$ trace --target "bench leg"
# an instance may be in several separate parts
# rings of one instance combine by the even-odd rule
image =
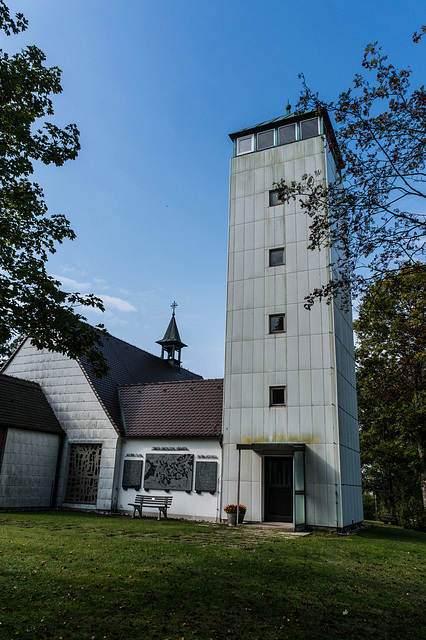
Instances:
[[[140,517],[142,518],[142,507],[140,506],[134,506],[134,510],[133,513],[132,518],[135,518],[136,516],[136,511],[138,511]]]

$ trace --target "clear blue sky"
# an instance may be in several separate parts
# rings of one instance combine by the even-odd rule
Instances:
[[[77,160],[60,167],[38,167],[36,177],[44,189],[50,213],[61,212],[68,217],[78,239],[61,246],[50,262],[50,272],[61,279],[67,289],[95,293],[105,299],[106,314],[87,313],[91,323],[103,322],[112,334],[159,356],[160,347],[154,342],[162,337],[170,318],[172,301],[178,301],[176,316],[182,340],[190,346],[182,351],[184,366],[206,377],[223,376],[226,282],[229,161],[233,148],[228,133],[284,114],[287,98],[294,107],[300,90],[299,72],[304,71],[308,84],[326,99],[334,99],[340,90],[348,88],[355,72],[359,72],[365,44],[378,39],[396,66],[412,65],[416,84],[424,82],[426,43],[411,44],[411,34],[426,22],[425,0],[391,3],[380,0],[347,2],[306,0],[298,3],[281,0],[60,0],[8,0],[12,12],[22,11],[30,21],[29,29],[19,36],[2,37],[2,46],[11,52],[34,43],[46,53],[48,65],[63,69],[63,93],[55,99],[55,123],[62,125],[73,122],[80,128],[82,149]]]

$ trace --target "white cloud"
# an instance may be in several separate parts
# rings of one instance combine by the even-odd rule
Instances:
[[[79,282],[73,279],[61,275],[52,274],[53,278],[61,282],[64,287],[73,291],[77,291],[81,292],[88,291],[91,287],[90,283],[84,282]]]
[[[107,310],[108,306],[109,307],[125,313],[134,312],[138,310],[131,304],[127,301],[120,298],[104,295],[98,295],[98,297],[102,299]]]

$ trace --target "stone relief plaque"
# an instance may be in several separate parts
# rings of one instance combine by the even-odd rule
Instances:
[[[144,488],[148,490],[151,489],[176,490],[188,491],[192,490],[193,466],[194,455],[190,454],[146,454],[146,461],[144,479]]]
[[[122,485],[123,489],[133,488],[134,489],[139,490],[141,486],[142,472],[143,460],[124,460],[123,476],[122,481]]]
[[[201,491],[216,492],[217,488],[217,462],[211,462],[197,461],[196,467],[195,482],[195,491]]]

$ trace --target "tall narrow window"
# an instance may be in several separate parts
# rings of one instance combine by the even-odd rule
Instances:
[[[285,406],[285,386],[280,387],[270,387],[270,406]]]
[[[284,265],[284,248],[277,248],[275,249],[271,249],[269,252],[269,266],[273,267],[274,266]]]
[[[67,486],[66,491],[65,502],[73,503],[96,504],[97,499],[98,485],[101,457],[102,444],[70,444],[69,449],[70,457]]]

